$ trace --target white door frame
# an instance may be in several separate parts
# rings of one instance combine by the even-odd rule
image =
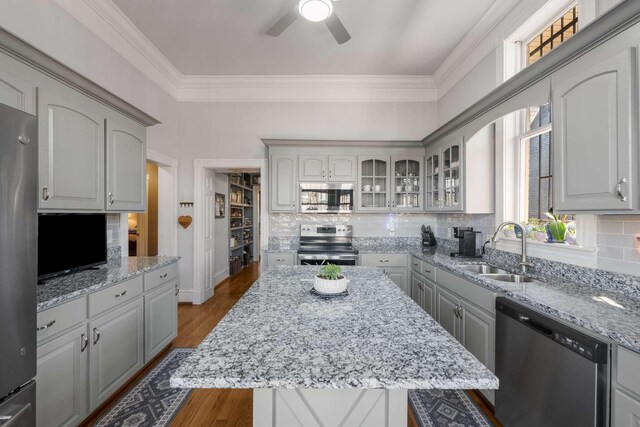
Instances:
[[[170,234],[169,244],[165,251],[167,255],[176,256],[178,252],[177,204],[177,192],[178,160],[147,148],[147,160],[157,163],[159,167],[168,172],[171,177],[171,182],[170,195],[166,200],[165,204],[158,207],[158,221],[159,227],[163,224],[172,224],[173,230]],[[128,214],[120,214],[120,230],[122,230],[120,237],[120,243],[123,251],[128,251]],[[124,252],[122,256],[126,256]]]
[[[205,302],[204,261],[204,240],[203,235],[204,225],[202,221],[205,215],[204,210],[204,177],[206,169],[222,170],[229,169],[260,169],[262,192],[260,202],[260,208],[261,214],[260,223],[262,239],[260,251],[265,250],[268,240],[268,209],[267,204],[268,196],[264,192],[268,188],[267,159],[257,159],[194,159],[194,216],[193,220],[194,232],[194,265],[193,304],[201,304]]]

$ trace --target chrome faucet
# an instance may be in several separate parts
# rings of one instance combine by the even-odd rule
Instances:
[[[499,233],[505,226],[512,225],[521,229],[521,240],[522,244],[521,255],[522,253],[521,261],[519,264],[523,275],[527,273],[527,267],[533,267],[532,263],[528,262],[526,254],[526,230],[524,226],[519,223],[511,221],[506,221],[499,225],[496,231],[491,239],[492,242],[497,243],[499,239]]]

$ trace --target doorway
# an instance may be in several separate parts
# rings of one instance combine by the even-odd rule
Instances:
[[[232,275],[260,260],[261,253],[267,240],[266,200],[263,193],[265,187],[266,159],[234,160],[195,160],[194,165],[194,297],[193,304],[201,304],[214,294],[216,286]]]
[[[158,256],[158,218],[159,208],[158,204],[159,190],[158,173],[159,169],[157,163],[151,161],[147,161],[146,168],[146,184],[147,206],[146,212],[140,213],[128,213],[128,255],[141,257],[144,256]]]

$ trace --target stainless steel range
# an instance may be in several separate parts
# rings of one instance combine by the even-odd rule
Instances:
[[[338,265],[356,265],[358,260],[358,252],[352,245],[352,226],[348,225],[341,225],[333,226],[301,225],[300,236],[300,247],[298,251],[298,263],[301,265],[318,265],[323,263],[330,263]]]

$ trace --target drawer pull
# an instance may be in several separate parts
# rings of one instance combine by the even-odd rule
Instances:
[[[425,269],[425,272],[429,274],[431,274],[431,270]]]
[[[176,287],[175,295],[177,296],[179,294],[180,288],[177,284],[176,286],[175,289]]]
[[[47,329],[53,326],[56,322],[55,318],[54,320],[50,321],[50,322],[43,326],[37,327],[37,331],[42,331]]]
[[[82,333],[81,336],[82,344],[81,348],[81,352],[84,352],[88,346],[88,339],[86,335],[87,334]]]
[[[45,201],[49,200],[50,196],[50,194],[48,188],[49,187],[43,186],[42,189],[42,197],[43,201]]]
[[[418,263],[412,263],[414,264],[412,265],[417,267],[418,265]]]
[[[168,275],[168,273],[166,273],[162,275],[161,274],[160,279],[163,279],[167,277]]]
[[[127,291],[128,290],[124,290],[124,291],[120,293],[115,295],[115,298],[118,298],[123,296],[126,295]]]
[[[96,345],[100,338],[100,331],[96,328],[93,329],[94,336],[93,345]]]

